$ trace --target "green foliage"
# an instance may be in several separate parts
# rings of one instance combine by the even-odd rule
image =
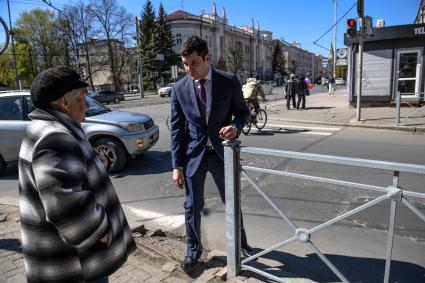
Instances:
[[[28,54],[31,58],[32,65],[36,72],[61,64],[63,64],[67,61],[66,56],[67,57],[65,43],[62,38],[58,20],[54,13],[48,10],[36,9],[21,13],[15,24],[15,29],[17,42],[28,45],[27,51],[29,52]]]
[[[338,78],[344,78],[342,79],[346,80],[347,70],[347,66],[339,65],[340,66],[336,66],[336,72],[335,77]]]
[[[272,70],[273,74],[278,73],[280,73],[282,76],[286,73],[285,70],[286,59],[283,53],[283,51],[279,43],[277,42],[276,42],[273,48],[272,63]]]
[[[155,13],[154,9],[150,0],[147,0],[144,6],[141,16],[141,20],[139,32],[140,32],[139,36],[141,45],[140,46],[142,61],[142,67],[144,81],[146,85],[153,85],[153,80],[151,77],[151,73],[155,71],[156,68],[155,63],[155,49],[154,36],[153,36],[155,29]]]
[[[160,4],[158,14],[155,21],[155,31],[153,39],[154,43],[155,54],[164,54],[164,61],[157,61],[156,65],[157,67],[157,71],[164,77],[165,74],[169,74],[165,77],[171,77],[169,71],[171,67],[175,62],[175,55],[172,48],[174,44],[173,36],[171,30],[171,25],[169,21],[166,12],[161,2]]]
[[[16,87],[15,79],[15,75],[13,67],[13,56],[10,46],[0,57],[0,85],[5,85],[11,87]]]

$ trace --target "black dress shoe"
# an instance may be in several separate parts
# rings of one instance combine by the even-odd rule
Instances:
[[[248,245],[247,245],[241,248],[241,255],[246,258],[247,258],[254,255],[255,253],[253,249]],[[254,260],[258,260],[256,259],[258,258],[254,259]]]
[[[181,268],[182,268],[184,272],[188,273],[193,270],[194,266],[198,263],[198,260],[193,258],[189,256],[185,256],[185,257],[181,263]]]

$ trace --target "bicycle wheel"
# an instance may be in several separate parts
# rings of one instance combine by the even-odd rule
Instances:
[[[259,131],[265,127],[267,120],[267,113],[264,109],[260,109],[256,117],[257,121],[257,123],[255,125]]]
[[[246,135],[250,135],[249,134],[251,127],[251,121],[248,121],[245,125],[243,129],[242,128],[242,132]],[[251,117],[250,118],[251,120]]]

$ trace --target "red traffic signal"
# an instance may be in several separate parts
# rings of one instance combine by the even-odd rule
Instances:
[[[347,21],[347,25],[352,28],[355,28],[357,24],[356,20],[354,19],[348,19]]]
[[[347,35],[350,37],[355,37],[357,34],[357,23],[355,19],[348,19],[347,22]]]

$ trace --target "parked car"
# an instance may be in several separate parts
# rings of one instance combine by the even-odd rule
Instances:
[[[171,97],[171,91],[174,84],[175,83],[171,83],[164,87],[160,88],[159,87],[158,94],[162,97],[166,96]]]
[[[82,123],[82,127],[86,134],[90,143],[107,157],[109,162],[108,170],[111,172],[116,172],[124,168],[128,160],[141,154],[156,144],[159,137],[159,128],[148,115],[110,109],[87,96],[86,99],[89,104],[89,107],[86,113],[86,121]],[[3,173],[9,163],[17,161],[21,144],[26,128],[30,121],[27,115],[34,109],[30,99],[29,91],[9,91],[7,92],[0,92],[0,175]]]
[[[340,78],[336,78],[335,80],[335,84],[337,85],[341,85],[345,86],[346,83],[344,79]]]
[[[108,104],[109,103],[119,103],[120,101],[124,101],[124,97],[123,94],[120,94],[113,91],[107,90],[102,90],[98,91],[90,92],[89,95],[90,97],[99,102]]]

